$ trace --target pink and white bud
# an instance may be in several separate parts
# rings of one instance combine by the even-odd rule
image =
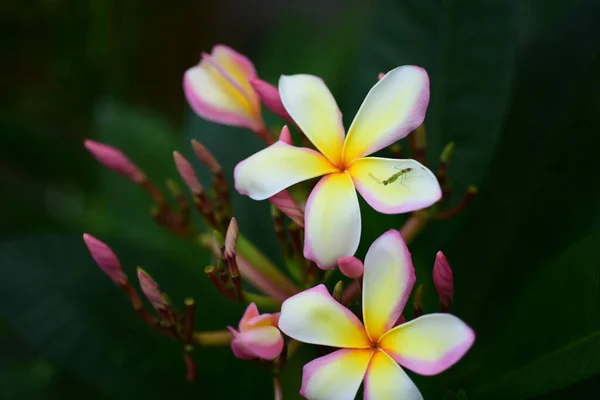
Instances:
[[[284,190],[272,196],[268,199],[274,206],[287,216],[299,226],[304,228],[304,212],[292,197],[287,190]]]
[[[343,275],[349,278],[353,279],[358,278],[363,275],[364,270],[364,266],[361,260],[353,256],[346,256],[338,259],[338,266]]]
[[[386,74],[382,72],[378,74],[377,79],[380,80],[386,75]]]
[[[196,140],[192,139],[191,141],[192,147],[196,156],[200,161],[202,163],[208,167],[210,171],[214,174],[221,173],[222,169],[221,166],[212,154],[206,147]]]
[[[110,247],[96,238],[86,233],[83,235],[83,239],[92,257],[100,269],[117,285],[122,286],[127,283],[127,278],[122,269],[122,267],[117,257]]]
[[[289,145],[293,145],[293,142],[290,130],[289,129],[287,126],[283,126],[279,137],[279,141],[283,142]]]
[[[175,151],[173,154],[176,167],[182,179],[191,192],[194,196],[203,192],[203,188],[198,179],[195,172],[193,167],[189,161],[184,158],[181,154]]]
[[[138,184],[142,183],[146,178],[143,172],[121,151],[111,146],[87,139],[83,144],[86,148],[97,161],[106,167],[124,176],[135,183]]]
[[[275,314],[260,314],[255,303],[250,303],[241,319],[237,330],[231,327],[228,328],[234,337],[231,343],[231,347],[235,356],[241,359],[256,359],[275,360],[281,353],[284,346],[283,336],[277,327],[279,319],[279,313]]]
[[[239,227],[236,218],[232,217],[227,229],[224,243],[225,245],[224,256],[228,259],[232,258],[235,259],[236,253],[237,242],[239,234]]]
[[[155,310],[159,311],[167,310],[168,305],[165,299],[162,295],[157,284],[142,268],[137,268],[137,274],[141,289],[144,294]]]
[[[258,78],[250,79],[250,83],[267,109],[282,118],[293,123],[293,121],[283,104],[277,87],[269,83]]]
[[[184,93],[191,108],[201,117],[210,121],[227,125],[249,128],[254,131],[263,131],[264,125],[261,114],[260,98],[250,83],[251,79],[256,78],[256,71],[251,61],[243,55],[224,45],[215,45],[210,55],[203,53],[199,64],[187,70],[184,75],[183,83]]]
[[[433,271],[433,281],[438,293],[440,304],[443,311],[448,311],[453,300],[453,294],[454,290],[453,285],[453,273],[445,256],[440,250],[436,256]]]

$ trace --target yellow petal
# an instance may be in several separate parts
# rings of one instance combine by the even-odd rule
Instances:
[[[392,358],[382,351],[377,351],[372,357],[365,377],[364,394],[364,400],[384,400],[388,399],[419,400],[423,398],[416,386],[403,370]]]
[[[289,76],[281,76],[279,83],[279,90],[284,107],[292,118],[307,137],[315,146],[320,151],[336,166],[341,166],[342,150],[344,139],[344,130],[342,122],[342,115],[332,95],[325,84],[320,78],[310,75],[301,74]]]
[[[373,153],[401,139],[421,125],[424,119],[429,99],[429,79],[424,69],[413,66],[403,66],[394,69],[387,74],[371,89],[360,108],[349,130],[344,147],[344,161],[347,165],[356,159]]]
[[[371,357],[371,350],[358,350],[342,349],[329,354],[314,360],[304,366],[300,394],[304,397],[310,400],[353,400],[357,393],[363,378]]]
[[[409,250],[399,232],[395,230],[389,230],[373,242],[366,255],[364,265],[363,288],[363,316],[366,329],[372,341],[376,342],[384,333],[392,327],[401,314],[406,303],[415,281],[415,276]]]

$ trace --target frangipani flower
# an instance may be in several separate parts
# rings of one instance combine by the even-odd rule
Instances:
[[[192,109],[200,116],[205,119],[222,124],[248,128],[256,132],[264,130],[259,96],[249,82],[258,76],[251,61],[241,54],[224,45],[218,45],[213,47],[211,55],[204,53],[199,64],[187,70],[184,76],[183,86],[186,97]]]
[[[275,314],[260,314],[255,303],[251,303],[247,308],[239,324],[238,330],[228,326],[228,328],[234,337],[231,343],[231,347],[235,356],[241,359],[253,359],[258,358],[268,360],[273,360],[281,354],[284,345],[284,341],[281,333],[277,327],[279,318],[279,313]]]
[[[435,176],[417,161],[366,157],[406,136],[423,123],[429,98],[429,82],[427,74],[421,67],[403,66],[390,71],[370,90],[345,136],[342,121],[342,115],[333,97],[321,78],[309,75],[282,76],[278,84],[282,102],[290,116],[318,150],[295,147],[280,140],[238,164],[234,172],[237,191],[256,200],[264,200],[296,183],[312,178],[325,175],[318,183],[308,198],[305,211],[305,237],[304,256],[325,269],[333,268],[339,258],[353,255],[358,247],[361,231],[361,218],[356,189],[376,211],[388,214],[403,213],[427,207],[441,198],[441,191]],[[383,181],[398,173],[405,174],[389,185]]]
[[[279,324],[280,329],[287,335],[301,342],[342,348],[304,365],[301,394],[311,400],[353,400],[364,378],[364,398],[371,400],[402,399],[407,400],[423,398],[402,367],[423,375],[435,375],[455,364],[470,348],[474,340],[474,332],[463,322],[451,314],[429,314],[394,327],[403,310],[415,281],[414,270],[409,252],[404,241],[398,231],[390,230],[377,239],[371,246],[365,258],[362,297],[364,324],[350,311],[332,298],[323,284],[293,296],[283,303]]]

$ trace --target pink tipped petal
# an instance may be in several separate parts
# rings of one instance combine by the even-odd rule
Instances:
[[[154,308],[158,310],[162,310],[166,309],[168,305],[166,301],[162,295],[158,286],[156,282],[142,269],[138,267],[137,274],[138,278],[142,291],[148,300]]]
[[[214,47],[212,55],[204,55],[200,64],[187,70],[184,76],[184,91],[189,104],[195,112],[203,118],[213,122],[259,130],[263,127],[258,96],[250,85],[249,80],[257,76],[254,68],[247,58],[223,45]]]
[[[401,315],[415,281],[415,275],[409,251],[400,233],[395,230],[389,230],[373,242],[365,257],[363,283],[363,317],[366,329],[372,341],[377,341],[385,332],[391,328]]]
[[[441,189],[436,177],[429,169],[414,160],[408,159],[403,160],[397,159],[368,157],[357,160],[350,166],[349,170],[356,188],[369,205],[379,212],[386,214],[394,214],[410,212],[431,206],[441,198]],[[384,182],[395,175],[399,174],[395,181],[388,183]]]
[[[240,331],[246,330],[248,327],[248,323],[252,320],[260,315],[257,307],[255,303],[253,302],[248,305],[240,321],[239,326]]]
[[[282,305],[279,327],[285,334],[301,342],[337,347],[352,348],[368,348],[370,344],[362,324],[356,316],[332,297],[325,286],[322,284],[290,297]]]
[[[117,173],[122,175],[134,182],[139,184],[145,180],[145,176],[129,159],[124,153],[114,147],[91,140],[87,139],[84,143],[85,147],[98,162]]]
[[[393,329],[380,339],[380,348],[384,350],[403,366],[421,375],[435,375],[447,369],[460,360],[473,344],[475,337],[473,330],[460,319],[450,314],[427,314]]]
[[[232,340],[231,345],[231,349],[234,355],[238,358],[244,360],[249,360],[257,358],[257,357],[246,348],[244,343],[237,337],[236,337]]]
[[[346,256],[348,257],[343,257],[338,260],[338,266],[343,275],[349,278],[358,278],[363,275],[364,270],[364,266],[362,262],[357,258],[353,256]]]
[[[413,66],[404,66],[393,69],[377,82],[367,95],[356,116],[348,132],[344,148],[344,161],[349,163],[356,159],[373,153],[401,139],[421,125],[425,117],[426,110],[429,100],[429,79],[424,69]]]
[[[257,78],[253,78],[250,83],[260,98],[267,109],[282,118],[293,123],[293,120],[286,110],[282,102],[278,89],[274,86],[267,82]]]
[[[414,400],[422,400],[423,398],[420,392],[416,386],[401,367],[389,356],[384,351],[377,351],[372,357],[365,377],[364,394],[364,400],[378,400],[391,399]]]
[[[300,393],[302,396],[310,400],[353,400],[357,393],[366,371],[371,357],[371,350],[366,350],[342,349],[316,359],[305,365],[303,369],[302,382]]]
[[[269,196],[269,201],[278,209],[287,216],[299,226],[304,228],[304,212],[302,208],[298,205],[287,190],[284,190],[280,192],[270,197]]]
[[[263,326],[240,333],[235,340],[242,345],[243,350],[257,358],[268,360],[272,360],[276,358],[280,355],[284,345],[284,341],[280,331],[276,327],[270,326]]]
[[[440,303],[444,310],[448,310],[452,302],[453,296],[453,274],[449,264],[444,254],[441,251],[437,253],[433,270],[433,281],[439,296]]]
[[[281,76],[279,83],[279,90],[282,102],[287,111],[301,130],[314,145],[321,152],[335,165],[341,165],[342,157],[342,150],[344,139],[344,130],[342,122],[342,115],[332,95],[322,79],[311,75],[300,74],[289,76]]]
[[[108,275],[110,279],[118,285],[123,285],[127,282],[127,278],[122,269],[120,262],[114,252],[105,243],[86,233],[83,235],[83,239],[92,257],[96,263],[106,275]]]
[[[289,145],[293,145],[293,141],[292,138],[289,128],[287,126],[283,126],[283,127],[280,133],[279,140],[280,141],[285,143]]]
[[[178,152],[173,153],[176,167],[181,177],[189,189],[193,194],[197,194],[202,193],[203,189],[191,164]]]
[[[351,179],[347,172],[328,175],[322,178],[312,191],[307,201],[305,212],[305,233],[304,254],[305,258],[312,260],[322,269],[329,269],[334,268],[339,258],[354,255],[359,245],[361,230],[361,219],[358,199]]]
[[[253,155],[240,163],[235,167],[234,174],[235,186],[239,193],[247,195],[255,200],[264,200],[299,182],[335,171],[334,167],[319,153],[311,149],[295,147],[279,141]]]

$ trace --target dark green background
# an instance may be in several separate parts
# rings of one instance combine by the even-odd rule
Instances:
[[[177,302],[190,295],[197,299],[197,329],[220,329],[239,320],[243,307],[219,298],[201,273],[209,257],[197,247],[177,241],[148,218],[149,202],[141,192],[122,178],[102,169],[81,147],[87,136],[120,147],[157,182],[176,175],[171,156],[172,149],[190,155],[189,138],[204,142],[222,161],[229,180],[234,164],[262,146],[249,132],[202,121],[187,108],[181,89],[182,73],[215,43],[225,43],[251,56],[261,77],[274,83],[281,73],[312,73],[322,76],[334,93],[348,124],[379,73],[403,64],[425,66],[431,78],[431,101],[427,119],[429,165],[435,168],[440,150],[450,140],[457,146],[449,171],[457,202],[469,183],[479,185],[480,194],[467,211],[451,221],[434,223],[411,245],[418,279],[425,287],[426,312],[437,310],[430,272],[436,251],[444,250],[453,268],[456,285],[454,312],[473,326],[478,335],[472,351],[454,368],[436,377],[414,377],[427,398],[462,399],[554,399],[593,398],[599,384],[600,362],[600,3],[591,0],[380,0],[376,2],[308,1],[287,2],[263,1],[251,6],[242,1],[41,0],[4,2],[0,8],[2,55],[0,130],[0,398],[221,398],[270,398],[272,389],[268,371],[234,358],[228,348],[200,349],[194,353],[199,372],[196,384],[186,384],[180,346],[152,333],[138,320],[120,291],[94,266],[80,238],[85,230],[113,245],[130,275],[141,264]],[[244,232],[275,260],[279,260],[266,205],[236,195],[233,208]],[[405,216],[383,216],[363,206],[364,231],[359,255],[386,229],[399,227]],[[315,355],[306,347],[291,363],[284,379],[286,399],[296,398],[301,364]]]

